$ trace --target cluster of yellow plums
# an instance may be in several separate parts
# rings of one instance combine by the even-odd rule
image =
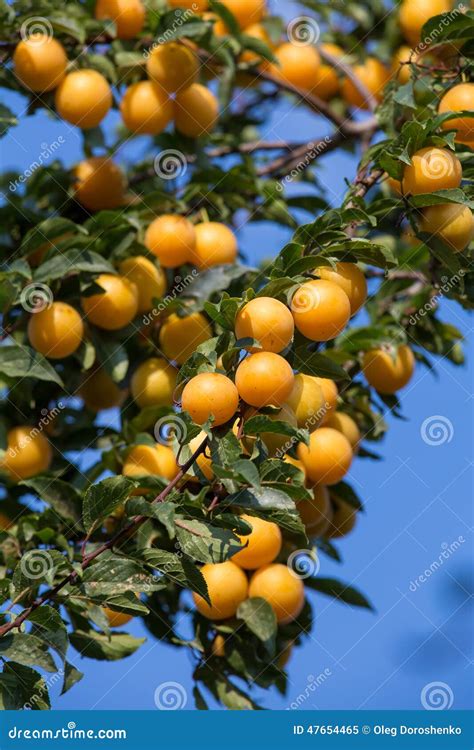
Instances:
[[[462,181],[462,165],[455,153],[449,149],[429,146],[418,150],[411,158],[411,164],[404,168],[403,178],[401,182],[389,178],[388,183],[393,190],[401,195],[412,195],[427,194],[443,190],[458,188]],[[468,206],[456,203],[429,206],[421,210],[418,218],[420,231],[440,239],[455,253],[463,251],[474,238],[474,214]],[[474,84],[465,84],[472,86],[474,95]]]
[[[120,110],[125,126],[135,134],[159,135],[173,120],[178,131],[189,137],[197,137],[212,131],[218,117],[218,101],[208,88],[196,82],[199,71],[199,64],[195,53],[182,44],[171,42],[159,45],[152,49],[147,61],[148,80],[131,84],[126,90],[120,104]],[[13,59],[15,74],[22,84],[32,91],[40,93],[55,90],[55,107],[59,116],[84,130],[93,128],[99,125],[112,107],[113,99],[111,87],[105,77],[94,69],[84,68],[67,72],[68,59],[60,41],[38,32],[18,43]]]
[[[234,322],[236,339],[255,339],[259,345],[250,346],[231,379],[223,370],[198,374],[187,382],[181,396],[182,407],[199,426],[211,420],[213,428],[228,423],[238,435],[237,423],[274,406],[273,418],[310,430],[309,445],[298,443],[295,456],[286,454],[292,446],[284,435],[262,434],[270,456],[279,456],[300,469],[314,498],[298,502],[298,508],[309,536],[331,538],[348,534],[356,522],[356,510],[338,498],[331,500],[328,488],[341,480],[349,469],[362,437],[353,417],[337,409],[338,389],[334,381],[294,372],[283,354],[291,345],[296,327],[309,341],[326,341],[336,337],[365,302],[367,291],[365,276],[358,265],[340,262],[333,266],[317,267],[312,278],[300,286],[288,304],[270,297],[256,297],[242,306]],[[246,597],[261,597],[271,605],[280,624],[291,622],[301,611],[304,601],[304,582],[279,560],[282,542],[280,529],[274,523],[245,515],[253,530],[240,539],[246,546],[227,562],[202,567],[212,604],[195,595],[196,608],[205,616],[215,621],[232,617]],[[163,356],[147,359],[132,373],[130,392],[139,407],[173,405],[179,368],[199,345],[213,336],[212,325],[201,312],[181,317],[174,313],[163,321],[158,339]],[[83,308],[90,321],[106,328],[115,327],[118,319],[126,322],[139,297],[149,290],[139,273],[132,280],[117,276],[99,276],[98,281],[106,293],[83,298]],[[59,358],[67,355],[68,348],[82,339],[82,320],[76,309],[57,301],[50,309],[31,315],[28,333],[33,346]],[[53,456],[47,435],[29,426],[18,426],[8,432],[8,446],[1,467],[14,482],[48,470]],[[392,352],[378,349],[365,353],[362,367],[369,382],[382,393],[394,393],[408,383],[413,372],[414,362],[412,351],[404,345]],[[122,468],[124,476],[158,475],[170,482],[180,471],[174,452],[168,445],[136,445],[126,453]],[[118,405],[126,395],[102,369],[86,377],[80,393],[89,407],[96,410]],[[197,466],[208,481],[214,479],[211,459],[205,452],[196,457]],[[132,615],[105,609],[111,627],[125,624]],[[189,443],[195,453],[205,437],[203,432]],[[251,439],[242,438],[242,453],[251,453]],[[123,263],[137,263],[135,257]],[[65,312],[63,324],[58,323]]]

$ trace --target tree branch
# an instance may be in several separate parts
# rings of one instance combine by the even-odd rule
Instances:
[[[14,620],[0,627],[0,637],[4,636],[14,629],[19,628],[35,610],[52,599],[64,588],[69,584],[74,585],[79,577],[78,571],[73,571],[56,585],[47,591],[39,597]],[[138,530],[141,525],[148,519],[144,516],[136,516],[129,524],[118,532],[108,541],[101,545],[91,553],[83,558],[81,566],[82,571],[86,570],[97,557],[116,546]],[[150,504],[157,504],[163,502],[184,477],[196,459],[206,448],[208,441],[207,436],[191,457],[181,468],[176,476]]]
[[[332,66],[340,70],[349,79],[350,79],[367,104],[371,112],[374,112],[378,105],[377,101],[373,94],[354,72],[350,65],[345,64],[342,59],[331,54],[319,47],[319,53],[323,59],[329,63]]]

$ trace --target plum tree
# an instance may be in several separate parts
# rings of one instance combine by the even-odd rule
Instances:
[[[263,431],[259,435],[269,453],[269,456],[274,457],[282,454],[286,448],[288,443],[288,435],[276,432]],[[298,426],[296,415],[291,407],[286,402],[280,410],[265,415],[268,420],[282,422],[295,428]],[[243,445],[251,452],[255,442],[255,438],[246,437],[243,441]],[[258,415],[253,409],[246,415],[247,417]]]
[[[107,114],[112,105],[112,93],[109,84],[104,76],[96,70],[90,69],[80,69],[67,74],[56,89],[55,96],[55,105],[58,115],[63,119],[85,130],[97,127]]]
[[[388,349],[375,349],[367,351],[364,355],[363,362],[363,372],[369,383],[379,392],[385,394],[393,394],[397,392],[408,384],[413,376],[415,365],[415,359],[412,351],[407,345],[403,345],[396,348]]]
[[[89,321],[100,328],[107,330],[117,330],[125,327],[133,320],[138,310],[138,291],[136,286],[126,278],[110,274],[100,274],[95,281],[96,285],[101,288],[103,292],[82,297],[82,307]]]
[[[294,645],[307,642],[322,593],[370,609],[366,596],[343,581],[299,569],[300,555],[335,566],[364,504],[357,487],[371,487],[370,461],[393,417],[403,413],[403,391],[418,366],[434,368],[439,357],[456,366],[464,360],[463,334],[452,315],[472,308],[474,90],[471,9],[452,8],[449,0],[403,0],[397,8],[359,0],[335,6],[307,2],[309,16],[293,18],[260,0],[159,0],[41,1],[41,19],[32,0],[22,0],[0,15],[2,38],[2,136],[7,149],[19,122],[17,141],[29,149],[28,127],[34,127],[42,152],[25,152],[16,169],[3,173],[0,365],[0,421],[4,438],[0,458],[1,545],[0,698],[13,709],[50,702],[42,670],[56,660],[48,622],[54,623],[54,642],[105,661],[133,654],[144,640],[122,631],[134,616],[149,636],[192,653],[195,702],[203,709],[208,693],[229,709],[258,709],[268,688],[284,689],[285,660]],[[49,564],[46,577],[27,579],[30,557]],[[63,691],[82,676],[65,658]],[[45,122],[55,105],[54,141],[43,138]],[[358,461],[359,485],[350,480],[351,461]],[[334,192],[336,173],[343,190]]]
[[[252,338],[256,340],[264,351],[279,353],[285,349],[291,343],[294,332],[294,323],[292,315],[286,306],[279,301],[270,297],[257,297],[246,304],[237,314],[235,324],[235,334],[237,339]],[[257,351],[259,347],[251,347],[249,351]]]
[[[152,357],[146,360],[138,367],[132,376],[131,383],[131,392],[134,399],[139,406],[143,408],[149,406],[170,406],[173,402],[173,396],[176,385],[178,371],[163,358]]]
[[[211,417],[213,426],[218,426],[226,423],[235,415],[239,402],[239,394],[235,385],[227,376],[217,373],[201,373],[192,378],[186,385],[182,394],[182,408],[189,413],[196,424],[204,425]]]
[[[196,347],[205,342],[212,337],[212,329],[205,316],[197,312],[181,317],[174,313],[167,318],[160,329],[159,338],[160,347],[162,351],[169,360],[182,364],[194,353]]]
[[[278,623],[282,625],[292,622],[300,614],[304,604],[305,593],[302,580],[295,576],[286,565],[276,563],[260,567],[251,577],[248,593],[250,597],[259,597],[265,599],[273,609]]]
[[[232,561],[240,567],[247,570],[254,570],[268,564],[273,563],[279,554],[282,544],[282,536],[278,525],[260,518],[243,514],[240,518],[250,524],[252,529],[249,535],[238,535],[242,545],[246,545],[244,548],[232,557]]]
[[[50,359],[62,359],[74,353],[81,345],[84,334],[84,325],[81,317],[77,310],[69,304],[57,301],[38,312],[33,312],[28,323],[28,339],[34,349]]]
[[[240,396],[247,404],[260,408],[266,406],[283,406],[290,395],[294,381],[294,375],[291,367],[285,359],[277,354],[269,352],[257,352],[245,358],[237,368],[235,381]]]
[[[194,592],[193,596],[196,607],[203,616],[213,620],[223,620],[235,615],[240,604],[247,598],[248,590],[248,580],[242,569],[230,560],[221,563],[204,565],[201,569],[201,573],[207,585],[211,604],[207,603],[204,598]]]
[[[67,56],[64,48],[60,42],[47,34],[36,32],[16,45],[13,57],[13,66],[14,72],[21,84],[34,92],[42,93],[53,90],[61,83],[65,76],[67,67]]]

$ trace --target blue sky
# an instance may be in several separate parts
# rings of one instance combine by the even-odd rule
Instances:
[[[456,369],[447,360],[437,362],[437,377],[419,366],[413,381],[403,393],[403,409],[408,421],[389,420],[390,429],[381,449],[384,462],[356,460],[349,476],[367,506],[353,534],[337,543],[344,560],[342,566],[322,557],[321,576],[336,576],[364,591],[376,607],[376,613],[350,608],[318,594],[310,595],[316,617],[312,637],[293,653],[290,663],[288,695],[254,693],[270,709],[286,708],[299,694],[309,693],[301,709],[412,709],[421,708],[420,695],[424,686],[435,681],[448,684],[456,709],[472,707],[473,612],[472,475],[472,344],[469,365]],[[117,663],[93,662],[74,654],[73,661],[87,676],[65,696],[53,700],[56,709],[154,709],[154,690],[165,681],[178,681],[191,697],[193,663],[185,650],[178,650],[150,640],[132,657]],[[55,155],[70,166],[81,157],[81,132],[43,113],[25,119],[12,131],[2,157],[2,168],[26,169],[45,146],[63,136],[65,142]],[[275,109],[263,135],[269,139],[291,137],[301,141],[325,135],[330,129],[320,118],[285,104]],[[241,225],[238,243],[252,263],[276,254],[289,237],[289,231],[266,223]],[[354,175],[354,160],[346,154],[335,153],[320,162],[318,177],[328,188],[335,206],[344,193],[344,178]],[[443,317],[471,337],[473,327],[466,313],[452,303],[442,301]],[[450,438],[432,446],[422,438],[425,421],[442,423]],[[135,160],[146,152],[148,140],[141,137],[120,152],[119,161]],[[5,102],[20,115],[25,100],[8,93]],[[326,672],[326,680],[315,690],[307,690],[312,677]],[[442,562],[424,583],[418,579],[445,552]],[[138,620],[129,627],[133,635],[148,635]],[[113,114],[108,117],[104,128],[110,132],[118,118]]]

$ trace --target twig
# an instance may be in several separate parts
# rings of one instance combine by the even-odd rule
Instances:
[[[0,637],[21,626],[35,610],[52,599],[65,587],[70,584],[74,585],[79,577],[78,571],[73,571],[55,586],[47,591],[39,597],[14,620],[0,627]],[[136,516],[129,524],[118,532],[112,538],[88,555],[83,557],[81,567],[82,571],[86,570],[97,557],[116,546],[121,542],[130,537],[148,518],[144,516]],[[183,466],[176,476],[151,503],[158,504],[164,501],[185,475],[196,459],[205,449],[208,440],[207,436],[191,457]]]
[[[320,48],[319,52],[322,58],[332,66],[342,71],[346,77],[350,79],[367,104],[371,112],[374,112],[378,105],[378,102],[373,94],[354,72],[352,68],[337,57]]]
[[[320,156],[322,156],[338,147],[342,141],[348,139],[347,135],[339,131],[332,135],[316,141],[310,141],[295,148],[287,155],[279,157],[256,171],[259,177],[272,174],[281,172],[288,173],[297,166],[302,165],[306,168]]]

